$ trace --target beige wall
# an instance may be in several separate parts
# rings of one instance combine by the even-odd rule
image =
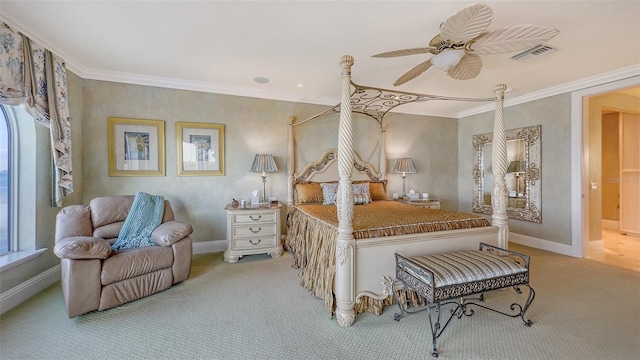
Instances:
[[[601,181],[602,187],[602,219],[615,221],[619,221],[619,205],[620,185],[614,180],[620,177],[619,156],[619,113],[615,112],[602,115],[602,177]]]
[[[556,96],[504,108],[505,128],[511,129],[542,124],[541,147],[541,170],[542,174],[541,191],[542,223],[538,224],[519,220],[509,219],[509,227],[512,232],[567,245],[571,245],[571,212],[570,185],[571,150],[570,145],[571,111],[571,94],[562,94]],[[459,211],[471,212],[474,185],[472,176],[473,156],[472,135],[493,132],[494,111],[461,118],[459,122],[458,149],[459,147],[458,163]]]
[[[263,191],[260,175],[248,171],[255,153],[271,153],[275,157],[279,172],[270,175],[267,180],[267,194],[285,202],[287,195],[287,154],[288,116],[293,115],[302,120],[326,110],[327,106],[259,99],[90,80],[84,80],[82,94],[84,112],[81,120],[82,177],[75,180],[81,182],[83,204],[97,196],[117,194],[131,194],[140,191],[164,195],[172,203],[177,219],[192,224],[194,228],[193,238],[195,242],[226,239],[226,214],[223,209],[232,199],[249,199],[251,190]],[[407,156],[415,158],[419,173],[407,175],[407,188],[412,187],[419,191],[428,191],[443,198],[443,207],[455,210],[457,206],[457,166],[453,160],[457,155],[457,121],[451,119],[399,114],[393,114],[388,117],[387,146],[390,159]],[[107,117],[116,117],[165,120],[166,177],[110,177],[108,173]],[[225,176],[181,177],[177,175],[175,122],[195,122],[220,123],[225,125]],[[295,128],[300,140],[297,144],[307,161],[316,160],[322,151],[337,147],[338,116],[332,115]],[[354,116],[355,150],[367,161],[378,164],[379,137],[375,123],[369,118]],[[400,175],[389,174],[389,192],[399,192],[402,188]]]

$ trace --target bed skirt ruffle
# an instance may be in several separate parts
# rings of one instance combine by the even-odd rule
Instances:
[[[323,205],[303,205],[291,209],[287,219],[288,230],[286,240],[286,248],[293,256],[292,267],[298,268],[302,286],[315,296],[324,300],[325,305],[330,311],[331,318],[335,312],[336,302],[333,288],[336,266],[335,261],[336,241],[338,233],[336,207]],[[449,230],[487,226],[491,225],[486,219],[475,215],[425,209],[421,209],[423,218],[428,216],[429,222],[410,223],[412,214],[406,208],[415,211],[415,207],[391,201],[374,206],[391,206],[392,210],[373,209],[377,214],[368,212],[354,218],[354,239],[360,239]],[[363,296],[355,305],[355,313],[370,312],[381,315],[385,307],[394,303],[393,295],[381,300]],[[413,294],[407,294],[412,305],[418,306],[424,304],[424,300]],[[364,207],[357,207],[361,212]],[[378,224],[375,228],[370,224]]]
[[[337,236],[337,229],[330,225],[319,222],[295,208],[289,215],[289,226],[286,241],[287,248],[293,255],[293,262],[292,266],[299,269],[299,274],[302,280],[302,286],[315,296],[324,300],[325,307],[329,308],[332,316],[335,310],[335,297],[332,290],[335,274],[335,243]]]

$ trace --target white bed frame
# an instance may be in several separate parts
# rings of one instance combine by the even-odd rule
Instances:
[[[482,99],[454,98],[410,93],[359,86],[351,82],[351,68],[354,63],[353,57],[346,55],[341,58],[342,74],[342,100],[340,104],[328,111],[297,123],[292,115],[289,120],[288,165],[288,210],[294,203],[293,188],[295,182],[310,179],[324,171],[337,160],[339,182],[336,202],[338,217],[338,232],[336,244],[336,275],[333,289],[336,297],[336,319],[341,326],[351,326],[355,320],[356,314],[354,307],[362,295],[381,300],[391,295],[390,277],[395,273],[395,252],[408,256],[424,255],[463,250],[477,249],[481,241],[507,249],[509,232],[506,212],[507,194],[505,175],[507,169],[506,150],[506,139],[503,120],[504,84],[497,85],[494,90],[495,98]],[[392,108],[407,102],[434,100],[495,101],[496,106],[494,126],[492,165],[494,179],[492,195],[493,212],[491,226],[487,227],[364,239],[355,240],[353,236],[353,206],[352,179],[354,166],[373,180],[384,180],[386,175],[386,155],[384,143],[384,128],[381,118]],[[295,173],[295,150],[294,127],[320,116],[340,111],[338,148],[324,153],[318,161],[306,165],[300,173]],[[353,150],[352,110],[376,118],[381,126],[380,173],[371,165],[361,160]],[[378,103],[372,112],[360,103],[357,93],[372,89],[381,94],[379,98],[388,103],[389,98],[401,100],[381,111]],[[356,92],[352,91],[352,86],[356,86]]]

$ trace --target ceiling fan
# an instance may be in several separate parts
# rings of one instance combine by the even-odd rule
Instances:
[[[522,50],[539,45],[549,40],[558,34],[559,30],[549,27],[523,24],[486,32],[485,31],[493,19],[493,11],[487,4],[477,3],[467,6],[449,17],[440,27],[440,33],[431,39],[428,47],[406,49],[380,53],[372,56],[381,58],[394,57],[429,53],[433,56],[414,67],[397,79],[393,86],[399,86],[419,76],[433,65],[446,72],[448,76],[460,80],[474,79],[479,73],[482,67],[482,61],[479,55],[504,53]]]

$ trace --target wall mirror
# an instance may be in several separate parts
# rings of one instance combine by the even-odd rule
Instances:
[[[506,130],[508,168],[505,177],[508,190],[507,215],[510,218],[538,223],[542,223],[541,212],[541,125]],[[491,193],[493,184],[492,163],[492,147],[493,133],[486,133],[473,136],[474,159],[473,176],[474,185],[472,207],[472,211],[476,213],[492,214]]]

